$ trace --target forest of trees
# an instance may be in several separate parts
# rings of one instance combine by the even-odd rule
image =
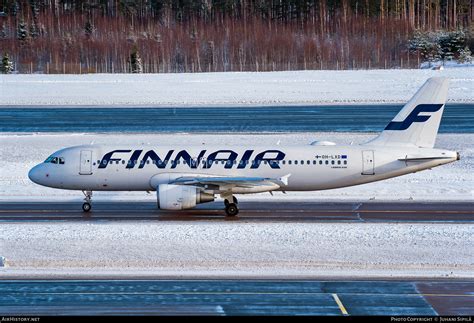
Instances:
[[[472,0],[215,0],[100,0],[88,1],[66,0],[0,0],[0,56],[8,55],[16,71],[26,73],[101,73],[142,71],[146,73],[226,71],[257,71],[319,69],[403,68],[418,66],[425,57],[418,51],[410,50],[410,40],[418,33],[442,30],[447,31],[463,31],[465,45],[474,51],[472,22],[474,11]],[[140,62],[140,68],[132,67],[133,62]]]

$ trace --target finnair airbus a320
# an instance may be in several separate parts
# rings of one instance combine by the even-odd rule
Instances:
[[[85,195],[85,201],[82,207],[85,212],[90,211],[92,191],[157,191],[158,208],[168,210],[180,210],[193,208],[198,204],[214,201],[217,194],[223,199],[227,216],[238,215],[238,201],[235,195],[278,191],[311,191],[333,189],[378,181],[424,170],[459,160],[458,152],[433,148],[447,97],[448,79],[431,77],[376,138],[364,144],[347,146],[324,142],[289,147],[275,146],[224,145],[220,146],[167,146],[161,143],[152,146],[94,145],[75,146],[57,151],[29,172],[29,179],[38,184],[59,189],[82,190]]]

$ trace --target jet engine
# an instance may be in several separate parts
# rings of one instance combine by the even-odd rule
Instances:
[[[215,198],[213,194],[203,193],[198,187],[192,186],[180,185],[166,184],[162,184],[158,186],[157,193],[157,198],[158,208],[168,210],[177,210],[190,209],[201,203],[212,202]]]

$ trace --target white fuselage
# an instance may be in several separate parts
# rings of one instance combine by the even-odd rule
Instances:
[[[62,159],[63,163],[41,163],[31,170],[29,176],[36,183],[54,188],[91,191],[149,191],[156,190],[158,185],[165,184],[178,177],[189,176],[262,177],[274,179],[289,176],[286,185],[275,185],[274,189],[266,187],[260,191],[282,190],[287,191],[305,191],[330,189],[350,186],[382,180],[431,168],[455,161],[458,157],[456,152],[431,148],[371,146],[367,145],[341,146],[334,145],[326,146],[312,145],[290,146],[260,146],[256,147],[240,146],[229,146],[223,147],[202,145],[185,147],[141,146],[135,147],[90,145],[67,148],[56,152],[52,155]],[[234,194],[257,193],[259,188],[240,188],[231,189]],[[259,163],[255,161],[261,152],[265,152]],[[208,187],[208,191],[212,192],[212,187]],[[181,158],[176,158],[181,151]]]

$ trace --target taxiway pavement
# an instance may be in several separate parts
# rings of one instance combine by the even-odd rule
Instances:
[[[474,282],[458,280],[445,281],[441,280],[412,281],[374,280],[361,281],[273,280],[94,280],[90,281],[78,280],[47,281],[41,280],[0,280],[0,315],[116,315],[120,314],[173,315],[347,315],[474,315]]]
[[[237,217],[226,217],[224,212],[222,203],[217,202],[201,205],[192,210],[174,211],[158,210],[155,202],[94,202],[92,212],[84,213],[81,208],[82,201],[61,203],[47,202],[24,203],[20,202],[0,203],[0,221],[92,221],[96,220],[119,221],[137,221],[142,220],[165,221],[194,221],[203,220],[226,221],[301,222],[335,222],[339,221],[352,222],[447,222],[474,223],[474,202],[418,202],[414,201],[404,202],[363,202],[359,203],[345,202],[305,202],[301,201],[283,202],[239,202],[240,212]]]

